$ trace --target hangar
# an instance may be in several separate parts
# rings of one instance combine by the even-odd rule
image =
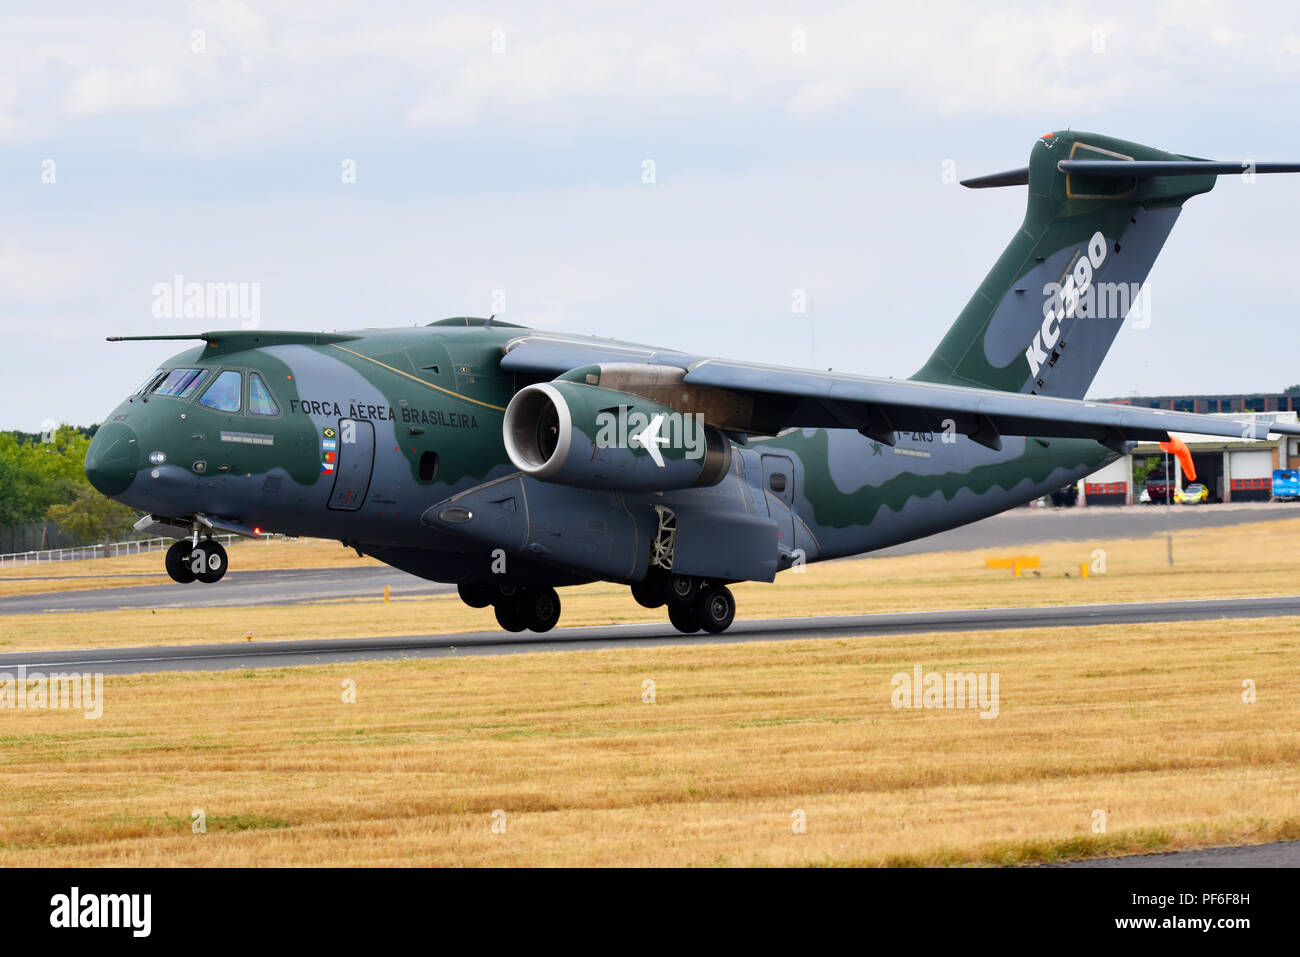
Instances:
[[[1187,444],[1196,470],[1196,480],[1208,488],[1211,502],[1267,501],[1271,498],[1273,469],[1300,468],[1300,439],[1284,436],[1264,440],[1228,439],[1176,432],[1172,434]],[[1131,452],[1087,477],[1079,483],[1078,505],[1123,505],[1139,502],[1142,484],[1134,480],[1148,456],[1164,454],[1156,442],[1139,443]],[[1297,411],[1222,414],[1241,421],[1297,422]],[[1187,484],[1177,457],[1170,456],[1169,461],[1179,489]]]

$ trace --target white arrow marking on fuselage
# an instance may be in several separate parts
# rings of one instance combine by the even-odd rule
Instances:
[[[640,432],[633,436],[649,453],[657,467],[664,468],[664,461],[659,447],[665,445],[668,441],[667,437],[659,435],[664,419],[664,414],[655,414],[647,425]]]

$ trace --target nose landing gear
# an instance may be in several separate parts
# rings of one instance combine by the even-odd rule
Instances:
[[[189,583],[197,580],[204,583],[213,583],[223,578],[228,566],[227,552],[220,543],[210,539],[201,541],[195,544],[188,538],[174,543],[167,551],[164,563],[168,575],[177,583]]]
[[[165,567],[168,574],[174,581],[184,584],[196,581],[196,576],[190,566],[190,553],[192,546],[189,540],[181,540],[174,543],[168,550],[165,556]]]

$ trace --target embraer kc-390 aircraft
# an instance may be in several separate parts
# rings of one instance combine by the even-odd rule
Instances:
[[[729,582],[769,580],[793,565],[859,554],[982,519],[1078,480],[1120,455],[1131,441],[1167,440],[1169,431],[1265,439],[1270,432],[1300,435],[1296,426],[1081,401],[1129,308],[1177,218],[1184,202],[1247,164],[1200,160],[1094,134],[1063,130],[1036,140],[1027,167],[965,182],[970,187],[1027,185],[1029,202],[1023,224],[922,369],[907,381],[769,366],[590,337],[540,332],[489,319],[452,318],[421,327],[330,333],[244,330],[130,338],[201,340],[156,371],[108,417],[89,447],[85,473],[99,491],[149,515],[138,525],[175,535],[165,566],[176,582],[216,582],[227,570],[226,552],[212,535],[281,533],[332,539],[422,578],[455,584],[471,607],[493,606],[501,628],[547,632],[561,617],[556,587],[600,580],[627,584],[642,606],[662,607],[680,632],[723,632],[736,614]],[[1259,164],[1246,172],[1300,172],[1300,164]]]

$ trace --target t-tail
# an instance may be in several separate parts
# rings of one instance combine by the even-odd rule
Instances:
[[[1082,399],[1127,316],[1138,326],[1150,321],[1150,292],[1144,283],[1186,200],[1213,188],[1217,175],[1300,172],[1300,163],[1211,162],[1091,133],[1064,131],[1047,134],[1034,143],[1028,167],[962,181],[970,188],[1028,185],[1028,204],[1022,226],[914,380]]]

